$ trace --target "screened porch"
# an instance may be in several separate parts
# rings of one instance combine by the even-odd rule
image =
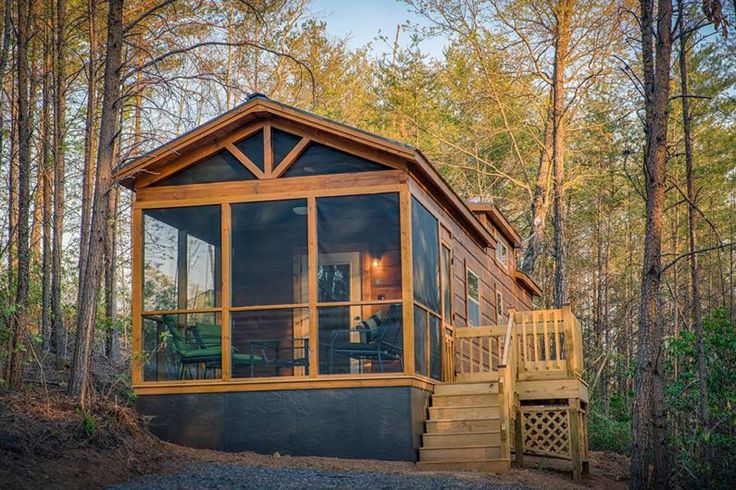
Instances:
[[[400,200],[409,193],[395,191],[319,197],[311,197],[141,209],[141,357],[142,382],[231,381],[282,377],[301,378],[354,376],[405,373],[440,379],[442,329],[440,287],[440,257],[437,220],[414,197],[403,212]],[[402,233],[402,214],[406,214],[404,228],[411,228],[411,247],[401,245],[410,233]],[[411,308],[414,324],[406,325],[404,319],[407,308]],[[403,265],[410,250],[414,260],[408,268]],[[405,345],[414,346],[408,356]],[[414,291],[406,302],[406,291]]]

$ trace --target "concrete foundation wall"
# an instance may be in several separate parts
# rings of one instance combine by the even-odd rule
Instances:
[[[416,461],[427,412],[430,393],[413,387],[388,387],[384,388],[349,388],[194,394],[142,395],[137,399],[137,409],[144,415],[152,416],[151,429],[158,437],[181,445],[235,452],[240,451],[338,457],[347,458]]]

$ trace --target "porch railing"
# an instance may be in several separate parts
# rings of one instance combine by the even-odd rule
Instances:
[[[562,376],[567,377],[582,376],[582,343],[581,324],[567,305],[560,309],[525,311],[511,311],[506,325],[456,328],[454,336],[445,334],[443,376],[444,381],[478,381],[498,379],[500,375],[499,366],[513,366],[514,380]]]

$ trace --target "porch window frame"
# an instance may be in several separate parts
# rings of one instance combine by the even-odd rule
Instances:
[[[228,186],[217,183],[205,184],[212,187],[211,197],[174,200],[157,200],[156,195],[158,189],[165,195],[166,187],[151,189],[144,200],[135,199],[132,212],[132,323],[134,359],[132,373],[134,387],[172,387],[170,392],[177,392],[173,386],[202,385],[206,391],[205,385],[231,384],[236,385],[308,381],[318,379],[349,380],[415,376],[413,353],[413,292],[411,284],[411,259],[410,224],[410,208],[406,204],[410,195],[405,179],[399,177],[381,185],[287,191],[265,194],[238,195],[231,192],[219,196],[217,190]],[[219,205],[221,216],[221,299],[219,307],[191,310],[169,310],[153,313],[214,313],[220,315],[221,331],[221,371],[219,377],[206,379],[162,380],[143,381],[142,342],[143,317],[152,313],[143,309],[143,215],[146,209]],[[317,295],[317,199],[323,197],[355,196],[381,194],[392,193],[397,194],[400,229],[401,296],[393,299],[319,303]],[[268,305],[232,306],[231,290],[232,230],[232,205],[240,203],[277,201],[289,199],[305,199],[307,203],[307,271],[308,303]],[[403,371],[368,374],[319,374],[319,342],[318,308],[330,306],[370,306],[385,304],[402,304]],[[233,378],[231,369],[232,312],[303,307],[309,311],[309,375]],[[315,177],[289,177],[288,182],[313,181]],[[328,178],[351,177],[353,174],[334,174]]]

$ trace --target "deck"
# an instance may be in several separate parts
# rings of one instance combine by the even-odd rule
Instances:
[[[587,471],[587,451],[586,412],[589,399],[588,387],[582,379],[583,362],[581,326],[567,305],[561,309],[511,312],[507,325],[459,328],[445,336],[443,374],[444,383],[436,386],[420,454],[420,465],[429,469],[483,469],[500,473],[505,472],[510,466],[512,451],[516,462],[522,462],[524,454],[571,460],[575,480]]]

